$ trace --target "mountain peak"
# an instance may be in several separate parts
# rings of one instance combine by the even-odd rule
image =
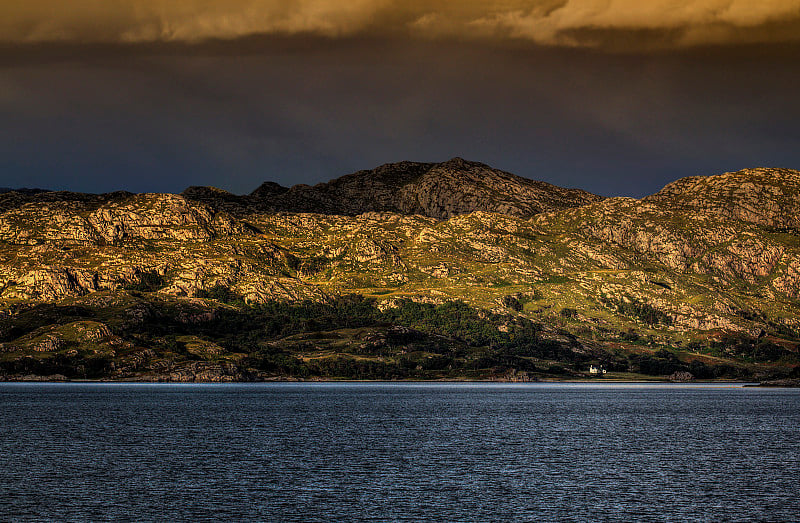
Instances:
[[[466,169],[477,166],[482,167],[489,167],[484,164],[477,162],[468,161],[463,158],[459,157],[454,157],[447,161],[441,163],[437,165],[442,168],[459,169]]]
[[[271,197],[282,194],[290,189],[274,182],[266,181],[253,191],[250,195],[257,198],[266,198]]]
[[[406,214],[419,214],[440,219],[477,211],[495,212],[521,216],[583,205],[603,198],[580,190],[563,188],[531,180],[492,168],[484,164],[457,157],[441,163],[401,162],[385,164],[370,170],[363,170],[314,186],[300,185],[287,189],[268,181],[251,194],[250,199],[255,205],[275,211],[354,215],[370,212],[396,212]]]

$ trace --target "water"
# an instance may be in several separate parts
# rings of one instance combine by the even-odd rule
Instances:
[[[79,520],[241,519],[279,521],[381,520],[443,521],[554,520],[787,521],[800,519],[797,491],[800,474],[800,390],[681,385],[431,384],[362,384],[170,385],[122,384],[0,384],[0,520],[40,519]]]

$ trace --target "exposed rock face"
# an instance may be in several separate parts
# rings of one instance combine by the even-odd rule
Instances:
[[[49,267],[33,270],[25,274],[15,282],[15,286],[26,290],[21,293],[9,292],[6,297],[17,297],[25,299],[31,299],[51,301],[66,296],[78,296],[101,289],[98,273],[93,271],[83,271],[72,268],[62,268]]]
[[[61,192],[49,192],[32,194],[11,192],[0,196],[0,240],[11,243],[33,245],[44,242],[67,244],[86,244],[109,243],[132,239],[150,240],[205,241],[217,236],[253,232],[250,228],[223,213],[215,212],[205,205],[193,203],[178,195],[164,194],[144,194],[114,193],[106,195],[89,195]]]
[[[435,165],[411,183],[403,185],[395,199],[395,204],[402,213],[412,213],[444,219],[477,211],[484,211],[516,216],[529,216],[543,212],[579,206],[603,199],[584,191],[561,188],[542,182],[528,180],[508,173],[492,169],[485,165],[456,158],[446,163]]]
[[[795,296],[800,282],[795,275],[799,267],[796,249],[788,247],[796,243],[786,234],[794,234],[794,227],[780,225],[784,219],[793,224],[794,215],[789,219],[792,189],[799,179],[797,172],[784,169],[755,169],[717,176],[679,180],[655,195],[639,200],[628,198],[611,198],[579,208],[538,215],[531,220],[542,229],[575,234],[589,242],[599,240],[604,248],[593,249],[576,241],[575,246],[582,252],[610,268],[641,267],[643,262],[656,264],[681,273],[714,274],[729,283],[742,280],[752,285],[767,282],[779,292]],[[756,188],[755,197],[738,189],[742,186]],[[758,215],[743,212],[744,207],[760,210]],[[709,200],[704,200],[704,188],[709,189]],[[728,193],[730,198],[729,208],[725,204]],[[628,252],[617,251],[611,246],[622,248]],[[734,217],[731,213],[738,206],[739,210]],[[751,202],[742,207],[741,201]]]
[[[651,202],[668,203],[673,209],[689,212],[698,212],[704,214],[712,214],[728,219],[732,219],[780,228],[800,228],[800,172],[792,169],[766,168],[755,168],[712,176],[700,176],[684,178],[669,184],[656,194],[644,199]]]
[[[16,244],[25,244],[34,245],[42,241],[62,242],[72,244],[95,244],[100,240],[101,236],[85,217],[78,213],[75,205],[71,202],[45,202],[34,201],[22,203],[18,206],[0,212],[0,240]]]
[[[151,240],[207,241],[216,235],[245,232],[244,227],[223,214],[214,214],[204,206],[192,205],[184,198],[176,195],[158,194],[143,194],[134,196],[122,202],[107,204],[90,215],[88,221],[106,242],[112,243],[128,238]]]
[[[219,363],[198,362],[196,363],[191,363],[171,368],[166,381],[177,382],[233,382],[250,381],[252,377],[244,373],[236,366],[227,362]]]
[[[677,371],[669,376],[668,380],[675,382],[686,382],[694,380],[694,376],[690,373],[685,371]]]
[[[190,188],[183,192],[184,197],[201,201],[239,213],[252,209],[275,212],[302,212],[347,215],[356,215],[368,212],[397,212],[405,214],[418,214],[440,219],[481,210],[517,216],[528,216],[541,212],[579,206],[603,198],[577,189],[567,189],[523,178],[477,163],[455,158],[443,163],[427,163],[403,162],[383,165],[374,169],[356,172],[316,186],[300,185],[286,188],[270,182],[265,183],[248,196],[236,200],[211,188]]]

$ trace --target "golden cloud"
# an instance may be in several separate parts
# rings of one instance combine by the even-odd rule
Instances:
[[[800,0],[498,0],[492,1],[458,0],[183,0],[29,0],[25,2],[3,2],[0,6],[0,41],[17,43],[34,42],[195,42],[210,39],[233,39],[247,36],[305,34],[339,37],[365,34],[403,36],[415,38],[518,39],[545,45],[605,47],[624,34],[624,41],[630,43],[630,34],[639,34],[641,42],[652,47],[677,47],[711,43],[768,42],[800,39]]]

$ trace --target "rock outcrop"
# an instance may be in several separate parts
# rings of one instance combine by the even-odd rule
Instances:
[[[656,194],[644,199],[644,201],[670,205],[672,209],[690,213],[699,213],[705,215],[714,215],[727,219],[739,220],[772,227],[796,229],[800,227],[800,171],[776,168],[754,168],[712,176],[699,176],[683,178],[669,184]]]

